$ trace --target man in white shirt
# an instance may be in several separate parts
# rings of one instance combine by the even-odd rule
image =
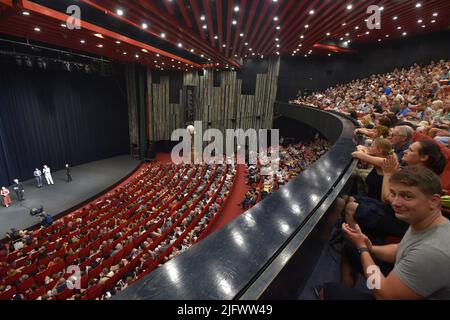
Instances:
[[[52,184],[53,185],[54,183],[51,175],[51,171],[49,167],[46,165],[44,165],[43,170],[44,175],[46,179],[48,185]]]

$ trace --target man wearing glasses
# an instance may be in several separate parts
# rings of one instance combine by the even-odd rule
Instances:
[[[412,142],[412,138],[414,131],[412,128],[406,125],[401,126],[397,126],[392,129],[389,139],[393,146],[398,159],[401,163],[402,158],[404,153],[409,147]]]

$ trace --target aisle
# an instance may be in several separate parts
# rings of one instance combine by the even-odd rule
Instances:
[[[217,219],[214,224],[211,228],[208,234],[216,231],[240,215],[244,211],[240,205],[246,193],[249,189],[249,185],[246,185],[245,170],[245,165],[237,165],[236,179],[233,188],[225,205],[225,206]]]

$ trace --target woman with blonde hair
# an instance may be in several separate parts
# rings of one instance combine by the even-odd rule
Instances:
[[[7,188],[3,187],[1,187],[1,189],[0,193],[2,197],[2,203],[5,207],[9,207],[10,203],[12,202],[10,196],[9,197],[10,192]]]

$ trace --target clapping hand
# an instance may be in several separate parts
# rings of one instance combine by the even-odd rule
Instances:
[[[366,247],[371,251],[372,249],[372,244],[369,238],[363,233],[362,232],[358,224],[356,224],[354,228],[350,227],[347,223],[343,223],[342,226],[342,230],[349,241],[357,248]]]
[[[383,162],[382,168],[383,174],[384,175],[390,175],[394,173],[399,170],[399,164],[397,159],[395,155],[389,155]]]

